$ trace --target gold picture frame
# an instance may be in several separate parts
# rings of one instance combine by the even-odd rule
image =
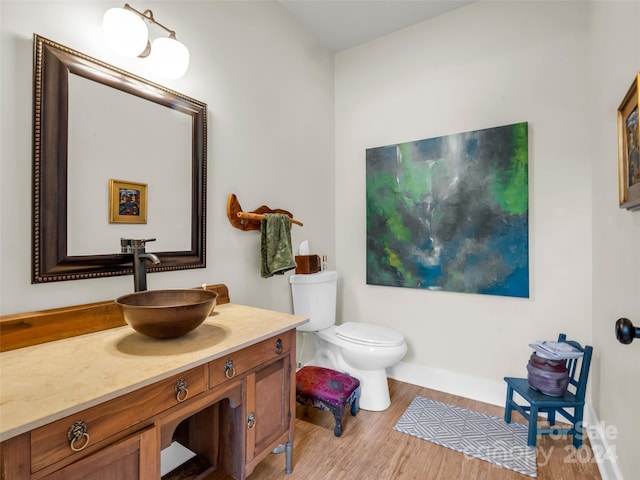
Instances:
[[[640,210],[640,138],[639,123],[640,75],[640,71],[636,76],[620,105],[617,112],[618,136],[618,162],[619,184],[619,206],[628,210]]]
[[[109,184],[109,223],[147,224],[147,184],[122,180],[110,179]]]

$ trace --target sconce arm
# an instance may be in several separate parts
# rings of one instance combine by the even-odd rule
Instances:
[[[152,10],[148,9],[143,12],[141,12],[132,7],[127,3],[125,3],[124,8],[133,12],[139,16],[143,19],[148,21],[149,23],[154,24],[160,27],[169,33],[169,38],[176,39],[175,31],[168,28],[156,20],[155,20]]]

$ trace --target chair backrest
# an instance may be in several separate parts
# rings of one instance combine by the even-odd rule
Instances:
[[[571,340],[567,340],[565,334],[560,334],[558,338],[558,342],[563,342],[569,344],[583,352],[583,356],[579,358],[569,359],[566,361],[566,365],[570,379],[569,385],[573,386],[574,394],[579,401],[584,401],[589,373],[592,354],[592,346],[581,346],[578,342]]]

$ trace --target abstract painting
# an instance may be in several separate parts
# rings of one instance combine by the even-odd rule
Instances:
[[[367,284],[529,298],[528,211],[528,122],[367,149],[366,154]]]

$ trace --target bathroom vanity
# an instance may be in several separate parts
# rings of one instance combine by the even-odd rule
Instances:
[[[285,470],[291,470],[295,412],[295,328],[307,322],[304,317],[228,303],[216,306],[212,315],[197,329],[180,338],[161,340],[145,337],[125,325],[0,353],[0,427],[2,480],[43,479],[120,479],[207,479],[226,478],[245,479],[262,459],[272,452],[284,452]],[[165,458],[175,449],[189,452],[191,458],[175,468],[166,466]],[[39,311],[7,323],[3,320],[3,327],[38,323]],[[105,302],[109,317],[119,313]],[[79,319],[84,315],[82,306],[75,312]],[[96,309],[93,303],[86,310]]]

